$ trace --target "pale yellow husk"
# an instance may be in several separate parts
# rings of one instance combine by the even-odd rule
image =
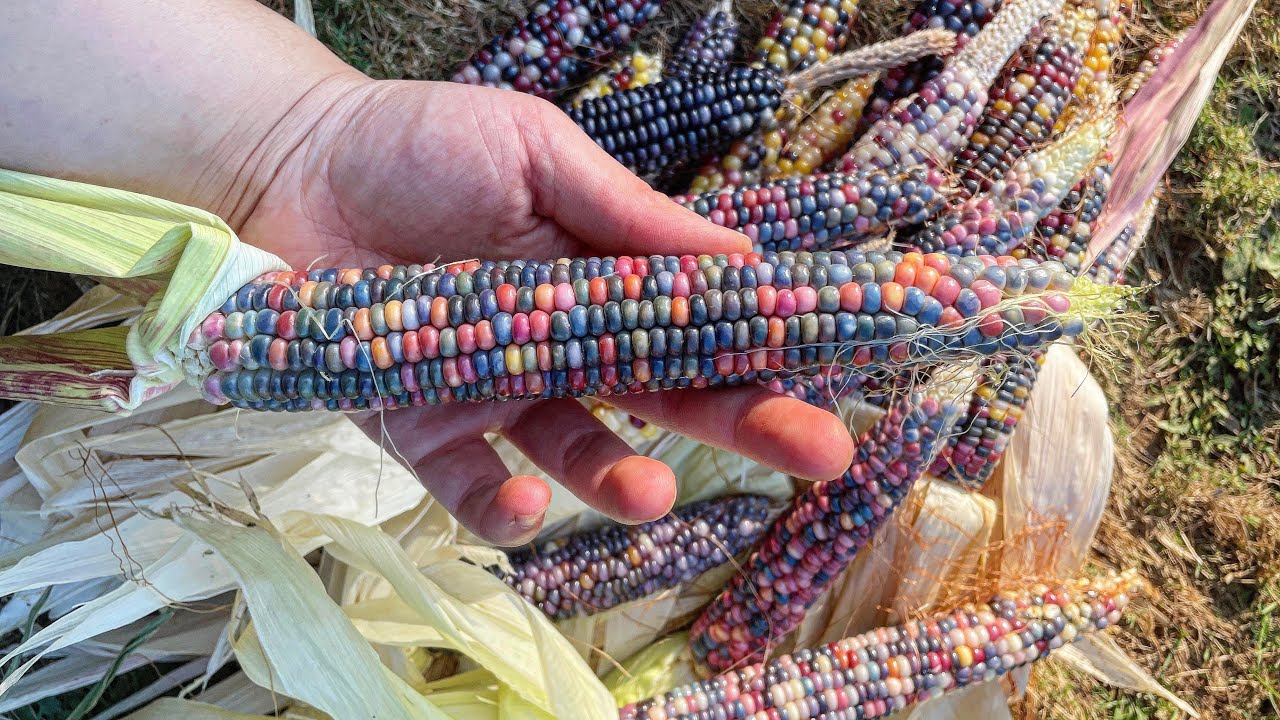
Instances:
[[[0,263],[121,280],[141,280],[158,289],[128,332],[108,330],[61,330],[42,339],[41,354],[32,357],[29,346],[10,338],[0,338],[0,376],[9,388],[22,389],[22,378],[53,375],[50,384],[31,397],[121,411],[135,410],[146,400],[187,380],[183,365],[195,361],[185,347],[198,323],[240,286],[264,272],[288,268],[272,254],[241,243],[226,222],[208,212],[169,201],[120,190],[0,169]]]

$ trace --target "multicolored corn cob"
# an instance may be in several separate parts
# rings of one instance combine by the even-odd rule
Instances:
[[[953,168],[960,177],[963,192],[970,196],[989,189],[994,182],[1004,177],[1011,165],[1032,148],[1050,139],[1057,121],[1071,97],[1083,68],[1083,54],[1096,21],[1079,2],[1068,2],[1059,14],[1046,20],[1042,31],[1010,62],[992,87],[989,103],[966,147],[957,154]]]
[[[1092,168],[1069,192],[1059,207],[1042,219],[1036,229],[1037,240],[1030,248],[1037,257],[1060,260],[1073,274],[1079,274],[1093,235],[1093,225],[1099,217],[1111,188],[1112,170],[1107,154],[1099,164]]]
[[[1042,219],[1060,205],[1075,184],[1086,174],[1106,145],[1114,125],[1114,115],[1108,114],[1077,128],[1054,144],[1021,157],[1003,178],[993,184],[989,191],[976,195],[937,217],[905,241],[905,245],[922,252],[944,252],[958,254],[1005,254],[1026,242]]]
[[[937,400],[916,394],[899,399],[872,428],[861,436],[855,461],[840,479],[816,483],[794,499],[792,507],[774,522],[768,533],[724,591],[702,612],[690,631],[690,647],[696,661],[716,672],[763,659],[767,651],[798,626],[811,606],[895,510],[929,462],[936,443],[947,422],[948,408]]]
[[[772,19],[755,47],[752,66],[771,69],[781,76],[801,71],[826,60],[844,48],[857,12],[858,0],[789,0]],[[795,110],[808,104],[807,95],[799,95],[779,110],[773,121],[760,129],[755,135],[735,144],[726,152],[707,158],[689,186],[689,193],[702,193],[732,185],[738,186],[756,183],[763,179],[764,169],[776,166],[778,154],[788,141],[790,127],[800,116]]]
[[[244,286],[194,331],[182,364],[211,402],[258,410],[358,410],[491,400],[587,396],[754,383],[797,374],[816,374],[831,366],[903,370],[1036,345],[1082,332],[1088,318],[1110,311],[1111,296],[1097,293],[1090,280],[1071,276],[1060,263],[990,257],[849,252],[562,259],[555,261],[493,261],[267,273]],[[981,277],[989,265],[1004,269],[1004,289]]]
[[[788,0],[785,5],[771,20],[755,48],[753,65],[769,69],[781,76],[799,71],[826,60],[844,48],[857,12],[858,0]]]
[[[1069,582],[1056,587],[1039,585],[1022,591],[1000,593],[987,602],[967,605],[923,619],[872,631],[809,650],[804,650],[740,668],[622,708],[620,720],[700,720],[707,718],[854,720],[882,717],[947,693],[992,680],[1037,661],[1085,634],[1099,632],[1118,622],[1132,595],[1143,591],[1146,585],[1131,572],[1100,579]]]
[[[706,72],[717,72],[728,68],[734,54],[741,29],[737,18],[733,12],[731,0],[724,0],[692,25],[673,53],[670,61],[663,70],[664,74],[673,77],[686,78]]]
[[[766,169],[770,178],[810,175],[847,149],[854,137],[854,132],[877,76],[865,76],[850,80],[821,103],[818,108],[803,121],[778,156],[775,167]]]
[[[945,183],[945,175],[934,169],[919,167],[903,173],[870,172],[855,175],[836,173],[808,178],[792,177],[745,188],[727,188],[694,196],[678,196],[672,199],[717,224],[739,231],[764,250],[811,250],[852,245],[860,241],[884,235],[894,228],[922,222],[937,213],[944,205],[945,195],[939,188]]]
[[[782,102],[784,88],[782,82],[770,71],[740,67],[683,79],[670,76],[656,83],[585,101],[580,106],[567,109],[570,118],[600,146],[621,163],[639,175],[652,176],[726,147],[735,139],[749,133],[769,118]]]
[[[1127,79],[1119,98],[1121,103],[1126,103],[1134,97],[1145,85],[1169,56],[1181,45],[1186,35],[1185,31],[1170,39],[1152,46],[1134,71]]]
[[[922,85],[919,92],[899,101],[862,136],[842,159],[840,169],[845,172],[882,170],[897,166],[928,165],[945,168],[957,152],[964,148],[987,104],[988,90],[1008,59],[1045,15],[1057,11],[1064,0],[1014,0],[961,49],[948,58],[942,71]]]
[[[663,62],[660,55],[651,55],[639,50],[634,50],[613,61],[610,66],[591,78],[577,93],[571,102],[574,107],[579,107],[584,101],[607,96],[618,92],[652,84],[661,78],[663,70]]]
[[[969,406],[948,435],[947,444],[938,455],[929,472],[936,477],[958,483],[970,489],[980,489],[990,478],[1007,448],[1009,440],[1022,416],[1045,358],[1043,351],[1035,351],[1029,354],[998,356],[983,361],[978,378],[979,385],[972,395]]]
[[[609,524],[509,553],[511,572],[495,566],[489,569],[550,618],[559,619],[596,613],[689,581],[751,547],[767,526],[768,498],[746,495],[700,502],[678,507],[662,519],[638,525]]]
[[[1144,242],[1152,227],[1159,202],[1152,197],[1144,206],[1133,224],[1126,226],[1121,232],[1095,260],[1088,269],[1087,275],[1100,284],[1109,285],[1122,285],[1127,282],[1125,271]]]
[[[906,34],[928,28],[947,28],[957,34],[957,49],[961,48],[987,24],[1001,7],[1003,0],[922,0],[905,23],[901,33]],[[854,135],[861,136],[874,124],[878,122],[897,100],[913,95],[927,82],[938,74],[944,68],[944,59],[936,56],[918,60],[902,67],[889,70],[877,82],[868,101],[863,117],[856,127]]]
[[[1091,0],[1097,19],[1085,53],[1084,69],[1073,91],[1075,100],[1059,118],[1057,128],[1060,132],[1081,119],[1081,112],[1087,113],[1086,108],[1095,108],[1111,102],[1115,93],[1112,80],[1112,68],[1118,58],[1126,19],[1119,0]]]
[[[635,35],[662,8],[663,0],[546,0],[539,3],[517,24],[489,42],[462,65],[451,79],[455,82],[517,90],[549,99],[573,83],[582,81],[595,69],[600,68],[616,50],[632,41]]]

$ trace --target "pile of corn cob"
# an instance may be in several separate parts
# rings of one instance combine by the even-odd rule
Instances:
[[[711,679],[622,709],[622,717],[875,717],[1010,672],[1115,621],[1141,583],[1129,575],[1053,588],[1039,586],[791,655],[774,654],[917,484],[931,478],[980,489],[992,476],[1033,392],[1047,346],[1102,325],[1129,291],[1114,288],[1151,222],[1149,213],[1135,220],[1091,265],[1084,263],[1111,190],[1110,141],[1122,106],[1179,44],[1155,47],[1127,83],[1113,77],[1128,9],[1107,0],[921,0],[904,25],[904,43],[846,50],[858,8],[855,0],[786,0],[742,63],[736,62],[741,28],[731,2],[717,3],[660,56],[639,50],[636,37],[664,3],[636,0],[562,0],[543,3],[461,66],[453,80],[526,92],[560,102],[571,119],[608,153],[694,212],[749,238],[755,251],[738,255],[501,260],[270,272],[248,282],[198,323],[178,358],[183,371],[211,403],[262,411],[350,411],[471,402],[612,395],[757,384],[833,410],[847,396],[881,407],[844,476],[814,485],[779,507],[749,493],[700,502],[636,529],[610,525],[519,550],[489,569],[550,619],[599,613],[685,583],[738,557],[731,579],[692,622],[687,654]],[[931,380],[970,366],[972,388]]]

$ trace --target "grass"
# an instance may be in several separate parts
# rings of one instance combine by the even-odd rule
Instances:
[[[1280,714],[1280,0],[1263,0],[1226,67],[1191,139],[1170,173],[1159,220],[1134,272],[1155,287],[1147,297],[1151,321],[1140,333],[1115,339],[1091,358],[1112,400],[1119,459],[1109,507],[1095,545],[1094,564],[1101,567],[1138,566],[1158,590],[1152,601],[1139,603],[1118,641],[1139,663],[1210,719],[1252,720]],[[445,78],[472,47],[530,4],[523,0],[314,0],[319,38],[353,65],[377,78]],[[1017,709],[1022,717],[1141,719],[1177,717],[1177,711],[1162,700],[1110,688],[1051,663],[1037,671],[1030,695]],[[68,280],[29,273],[10,273],[0,287],[10,309],[0,332],[29,325],[70,302],[77,292]],[[1167,32],[1185,26],[1204,5],[1203,0],[1138,0],[1142,21],[1137,32]],[[859,31],[864,39],[886,34],[899,25],[910,3],[866,2]],[[672,0],[646,41],[658,45],[687,23],[703,2]],[[31,720],[63,718],[79,697],[35,711]],[[118,678],[109,693],[145,684],[147,667]],[[767,0],[740,0],[739,13],[758,20],[766,15]],[[279,11],[292,12],[290,0],[262,0]]]

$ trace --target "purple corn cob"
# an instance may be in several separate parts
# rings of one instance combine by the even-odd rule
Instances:
[[[692,580],[710,569],[723,564],[752,545],[767,526],[768,499],[760,496],[744,495],[689,504],[675,509],[662,519],[634,526],[613,523],[510,553],[511,573],[494,566],[490,570],[553,620],[599,612]]]
[[[732,10],[732,0],[724,0],[692,25],[665,66],[663,75],[685,78],[698,74],[726,69],[733,57],[741,28]]]

